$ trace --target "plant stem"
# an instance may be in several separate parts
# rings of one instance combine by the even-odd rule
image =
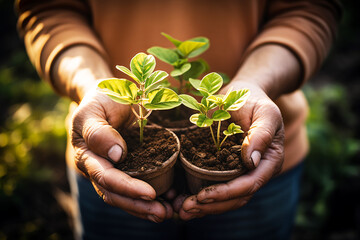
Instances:
[[[183,94],[183,84],[184,80],[183,80],[182,76],[180,76],[178,77],[180,85],[179,86],[179,94]]]
[[[217,145],[219,151],[220,149],[220,145],[221,147],[220,142],[220,132],[221,128],[220,130],[221,126],[221,121],[218,121],[217,136]]]
[[[228,136],[225,136],[223,140],[222,141],[219,146],[219,151],[222,145],[225,141]]]
[[[132,111],[136,117],[136,118],[140,119],[140,117],[136,111],[133,107],[132,105],[130,106]]]
[[[210,130],[214,143],[217,148],[218,148],[217,142],[216,142],[214,134],[211,126],[209,126]]]
[[[144,125],[143,110],[141,103],[139,106],[139,113],[140,117],[139,119],[140,135],[140,142],[142,145],[143,141],[143,137]]]
[[[143,100],[145,98],[144,91],[144,84],[140,84],[140,89],[141,91],[142,89],[143,93],[140,97],[139,110],[139,121],[140,135],[140,144],[144,143],[143,142],[143,134],[145,125],[144,123],[146,119],[146,117],[144,117],[144,113]]]

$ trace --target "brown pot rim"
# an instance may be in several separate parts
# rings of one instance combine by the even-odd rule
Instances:
[[[193,130],[197,128],[199,126],[194,125],[188,126],[190,127],[181,127],[177,128],[175,127],[165,127],[158,124],[150,121],[149,119],[148,121],[151,125],[149,126],[153,126],[161,128],[167,129],[175,133],[181,133],[185,132],[189,130]]]
[[[177,145],[177,151],[167,160],[160,166],[158,167],[139,172],[140,171],[124,171],[124,172],[132,177],[141,177],[146,175],[146,178],[149,179],[154,178],[160,175],[164,172],[165,172],[172,167],[173,167],[180,152],[180,143],[179,139],[175,133],[169,129],[158,126],[151,125],[147,125],[146,128],[152,128],[163,129],[170,132],[172,134],[176,141]]]
[[[189,161],[188,161],[184,155],[180,151],[180,159],[182,164],[185,169],[186,170],[193,175],[199,178],[211,181],[225,181],[230,180],[239,176],[245,172],[247,170],[243,169],[238,169],[221,171],[211,170],[201,168],[193,164]]]

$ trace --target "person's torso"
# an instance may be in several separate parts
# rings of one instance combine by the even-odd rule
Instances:
[[[199,36],[207,37],[210,41],[210,48],[201,56],[209,63],[210,71],[223,72],[232,78],[239,68],[244,51],[261,29],[266,9],[266,0],[225,0],[221,1],[211,0],[162,0],[152,1],[138,0],[128,1],[106,0],[101,1],[89,0],[90,6],[92,12],[93,26],[109,55],[111,66],[116,77],[125,76],[115,69],[115,65],[121,65],[128,66],[131,58],[138,52],[145,52],[149,48],[153,46],[171,47],[172,45],[160,32],[164,32],[182,41]],[[285,150],[286,155],[284,169],[292,166],[304,157],[308,149],[304,124],[307,114],[307,106],[305,98],[299,90],[291,94],[285,95],[276,101],[284,117],[285,131],[286,131]],[[156,69],[168,71],[172,70],[170,66],[158,60]]]

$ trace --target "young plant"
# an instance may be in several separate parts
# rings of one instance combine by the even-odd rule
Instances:
[[[209,127],[216,148],[219,151],[222,145],[228,136],[234,135],[239,133],[243,133],[240,126],[233,123],[229,124],[228,128],[222,133],[226,136],[221,140],[220,138],[221,122],[230,118],[231,116],[229,112],[238,110],[244,105],[250,93],[249,89],[244,89],[233,91],[231,87],[225,95],[215,94],[219,91],[223,84],[223,79],[218,73],[210,73],[200,80],[194,79],[190,79],[190,84],[199,91],[203,97],[200,103],[192,96],[185,94],[179,95],[184,105],[199,112],[199,113],[194,114],[190,117],[190,121],[200,127]],[[214,122],[218,122],[216,136],[215,135],[212,126]],[[214,112],[211,115],[210,112]]]
[[[154,71],[156,63],[154,56],[143,53],[137,53],[131,60],[130,65],[130,69],[126,68],[127,67],[117,65],[116,68],[126,74],[133,79],[135,83],[126,79],[116,79],[118,78],[105,79],[98,84],[98,88],[112,99],[116,102],[123,104],[130,105],[131,109],[136,117],[140,130],[140,143],[143,143],[143,134],[144,128],[147,123],[147,119],[153,110],[166,110],[174,108],[181,104],[179,97],[173,90],[164,87],[160,84],[169,75],[163,71]],[[137,111],[133,106],[137,104]]]
[[[208,39],[204,37],[198,37],[183,41],[178,40],[165,33],[160,33],[165,37],[175,46],[175,49],[169,48],[157,47],[150,47],[147,51],[162,61],[169,64],[173,66],[174,70],[170,74],[173,78],[179,81],[179,93],[189,93],[191,86],[188,82],[190,78],[198,78],[202,74],[207,71],[208,71],[209,67],[205,60],[201,59],[198,59],[190,62],[189,59],[192,58],[197,57],[208,49],[210,44]]]

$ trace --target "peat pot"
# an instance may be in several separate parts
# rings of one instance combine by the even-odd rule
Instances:
[[[176,147],[176,151],[165,161],[154,168],[150,168],[145,170],[132,171],[124,170],[123,171],[132,177],[142,180],[150,184],[155,190],[157,196],[158,196],[166,192],[171,186],[173,182],[174,176],[174,166],[178,157],[180,150],[180,142],[178,138],[175,133],[167,129],[157,127],[153,126],[146,126],[145,129],[155,129],[164,130],[171,134],[175,140]],[[158,137],[154,137],[152,139],[154,140]],[[128,152],[128,155],[132,153]]]

